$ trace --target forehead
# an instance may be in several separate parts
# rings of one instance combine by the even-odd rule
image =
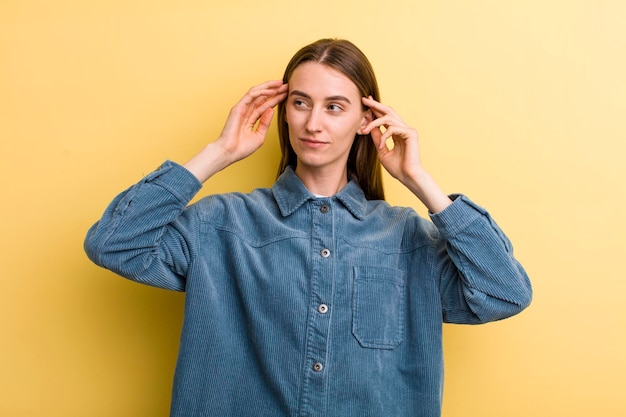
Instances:
[[[304,92],[313,97],[322,97],[340,95],[355,97],[360,97],[360,94],[355,84],[345,75],[339,71],[326,65],[315,62],[305,62],[297,67],[293,72],[288,82],[289,86],[289,90],[296,90]]]

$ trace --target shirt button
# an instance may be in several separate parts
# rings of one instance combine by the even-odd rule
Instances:
[[[316,372],[321,372],[323,369],[323,365],[321,364],[323,363],[317,362],[313,364],[312,369]]]
[[[323,204],[320,208],[321,213],[327,213],[329,210],[329,206],[327,204]]]
[[[327,313],[329,309],[327,305],[325,304],[320,304],[317,309],[320,314],[325,314]]]
[[[330,256],[330,250],[325,248],[326,249],[322,249],[320,253],[323,258],[326,258]]]

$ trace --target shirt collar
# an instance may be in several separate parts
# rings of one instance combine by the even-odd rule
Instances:
[[[291,167],[287,167],[274,184],[272,190],[275,199],[279,207],[281,214],[286,217],[292,214],[306,202],[316,198],[304,185]],[[360,220],[363,220],[367,201],[363,192],[359,186],[354,180],[350,180],[346,186],[331,198],[339,200],[350,212],[355,217]]]

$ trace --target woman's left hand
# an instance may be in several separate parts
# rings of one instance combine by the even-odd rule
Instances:
[[[363,104],[368,107],[376,118],[362,129],[363,134],[370,133],[377,149],[380,161],[384,168],[396,179],[408,186],[408,182],[418,177],[419,172],[423,170],[420,158],[418,139],[418,132],[413,128],[407,125],[393,109],[378,102],[370,97],[362,97]],[[393,147],[387,144],[388,139],[393,140]]]
[[[426,206],[430,212],[435,213],[445,209],[451,202],[447,195],[443,192],[423,167],[420,158],[418,134],[415,129],[407,125],[397,113],[390,107],[384,105],[370,97],[362,97],[363,104],[368,107],[376,118],[361,129],[362,134],[370,134],[378,151],[379,159],[382,165],[393,177],[397,179],[416,195]],[[391,147],[386,144],[389,138],[393,143]]]

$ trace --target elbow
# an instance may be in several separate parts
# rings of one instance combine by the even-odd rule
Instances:
[[[88,231],[83,244],[83,248],[87,256],[94,264],[111,271],[119,275],[126,277],[124,265],[127,261],[128,256],[124,254],[123,248],[116,244],[105,234],[98,228],[98,223],[96,223]]]
[[[84,249],[88,258],[97,265],[127,279],[143,284],[159,288],[177,291],[185,291],[185,277],[171,271],[166,263],[160,261],[154,252],[152,247],[127,248],[126,245],[115,243],[97,234],[96,225],[89,230],[84,242]]]
[[[519,292],[512,297],[506,299],[494,298],[484,304],[482,309],[477,309],[476,312],[480,323],[484,323],[506,319],[514,316],[525,310],[532,302],[532,289],[528,287]]]
[[[514,315],[518,314],[524,310],[529,307],[532,302],[533,296],[533,291],[532,286],[528,277],[524,271],[521,275],[518,286],[517,291],[511,292],[514,294],[508,302],[513,305],[512,311]]]
[[[492,292],[488,295],[484,293],[485,301],[485,305],[490,306],[484,314],[487,322],[505,319],[517,315],[529,307],[532,302],[533,296],[533,289],[529,278],[525,271],[520,267],[515,275],[511,276],[509,280],[505,281],[507,284]]]
[[[107,238],[106,240],[98,227],[99,223],[95,223],[88,231],[83,244],[83,248],[87,256],[92,262],[101,267],[108,269],[112,269],[115,265],[112,264],[113,257],[108,256],[113,250],[113,248],[109,248],[107,244]]]
[[[465,298],[465,307],[459,308],[444,308],[443,322],[461,324],[469,324],[473,325],[486,323],[503,320],[516,315],[520,313],[528,307],[532,300],[532,292],[530,291],[514,298],[504,299],[491,296],[484,293],[480,293],[474,292],[471,297]]]
[[[523,295],[522,295],[518,301],[518,306],[520,307],[518,313],[524,310],[528,307],[529,307],[532,302],[533,296],[533,292],[532,288],[529,284],[527,288],[527,289]]]
[[[471,297],[468,297],[467,301],[469,309],[472,313],[472,318],[466,321],[470,324],[482,324],[509,318],[518,314],[525,310],[532,303],[532,288],[529,286],[525,286],[512,293],[510,292],[505,296],[497,296],[479,292],[472,292]]]
[[[83,243],[83,248],[88,258],[97,265],[101,266],[102,250],[101,245],[98,244],[99,239],[97,233],[97,222],[88,230],[87,234]]]

